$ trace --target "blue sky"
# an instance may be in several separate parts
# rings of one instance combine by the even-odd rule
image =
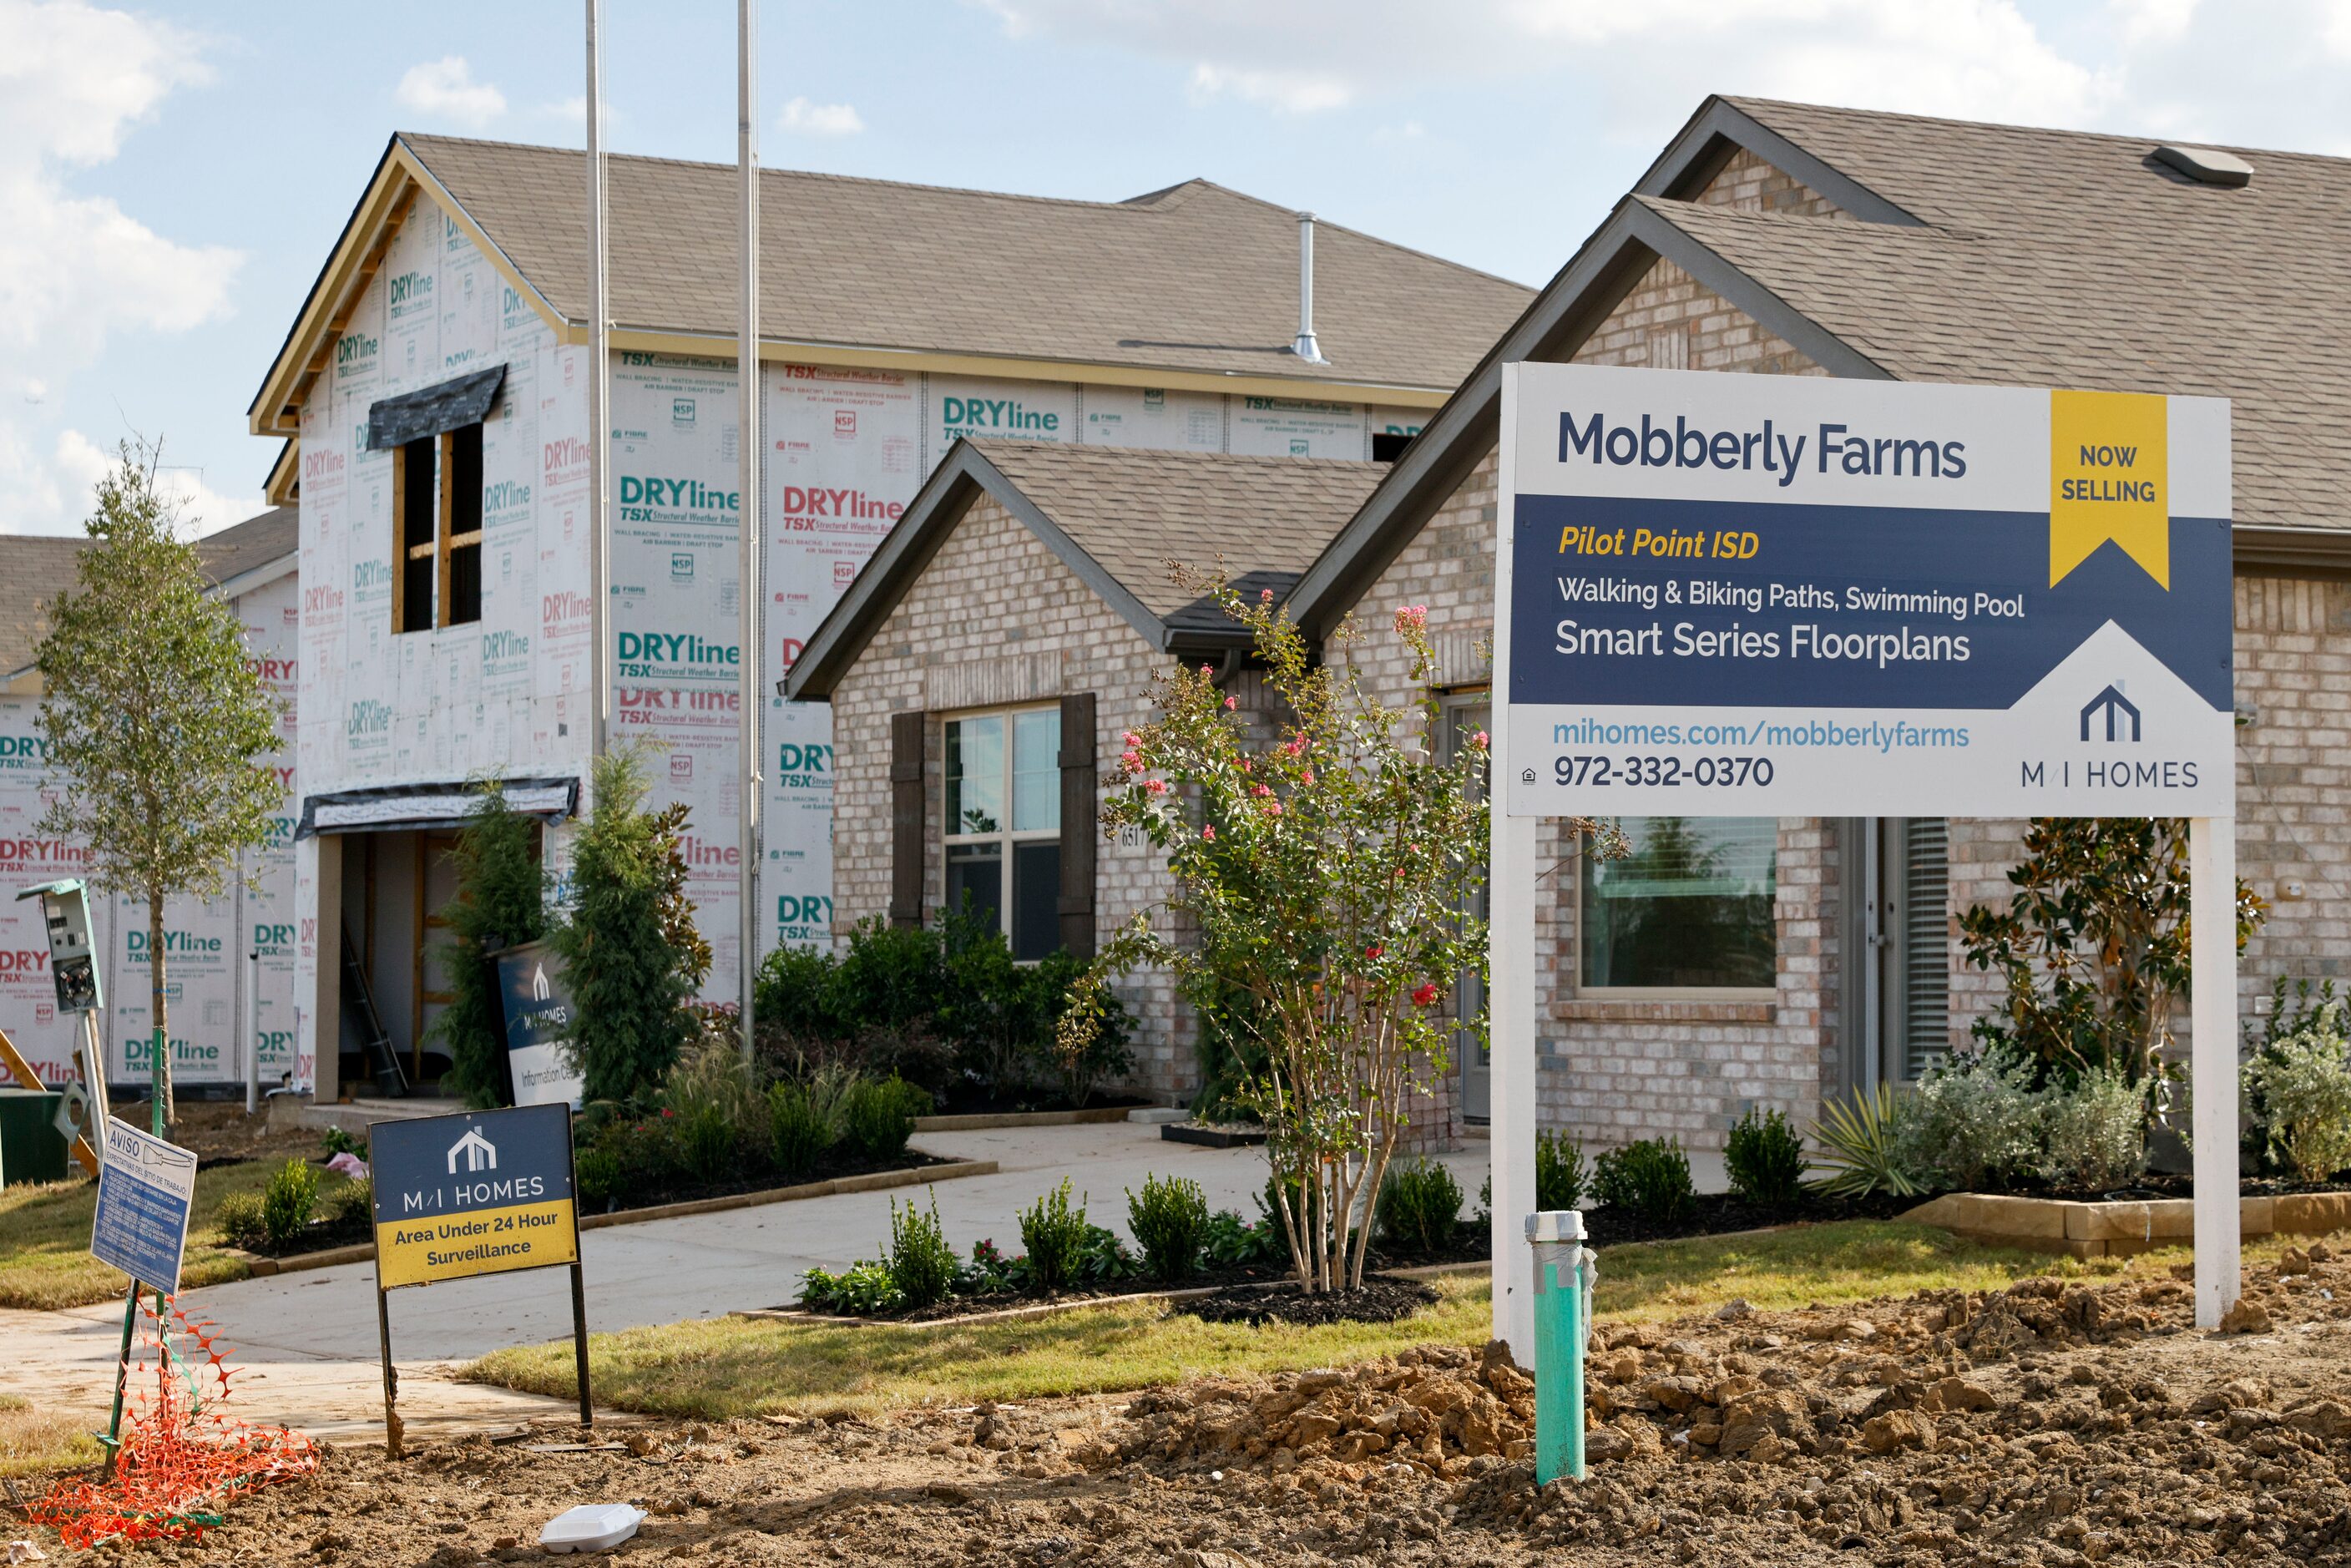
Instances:
[[[767,164],[1065,196],[1117,199],[1198,175],[1530,283],[1548,277],[1708,90],[1737,91],[1924,112],[2351,154],[2351,0],[765,0],[762,8],[762,158]],[[111,7],[81,0],[0,1],[0,532],[65,531],[78,525],[95,468],[127,434],[158,438],[201,527],[234,522],[255,507],[275,445],[245,434],[244,408],[392,130],[410,129],[578,145],[581,86],[580,4],[406,2],[395,9],[264,3]],[[734,5],[608,0],[607,133],[615,151],[731,161],[734,126]]]

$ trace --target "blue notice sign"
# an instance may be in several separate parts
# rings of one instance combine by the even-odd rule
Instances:
[[[106,1130],[90,1250],[98,1260],[168,1295],[177,1293],[197,1166],[197,1155],[110,1118]]]

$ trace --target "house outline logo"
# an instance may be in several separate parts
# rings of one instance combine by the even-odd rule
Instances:
[[[465,1158],[466,1173],[478,1173],[486,1168],[495,1170],[497,1166],[496,1147],[476,1128],[470,1128],[448,1148],[446,1158],[447,1174],[457,1175],[461,1155]]]
[[[2128,727],[2127,741],[2137,742],[2142,738],[2141,711],[2126,697],[2116,685],[2108,684],[2081,709],[2079,739],[2084,742],[2091,742],[2093,720],[2104,715],[2105,740],[2112,744],[2126,738],[2120,732],[2126,719]]]
[[[535,964],[531,985],[533,999],[544,1003],[551,998],[551,985],[545,972],[543,963]]]

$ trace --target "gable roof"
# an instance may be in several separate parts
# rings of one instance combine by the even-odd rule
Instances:
[[[87,536],[78,534],[51,536],[0,536],[0,665],[1,678],[13,683],[31,670],[38,645],[49,630],[48,604],[57,591],[73,584]],[[277,507],[195,540],[200,563],[211,581],[232,596],[296,568],[298,556],[297,513],[292,507]]]
[[[1298,225],[1295,213],[1200,179],[1119,203],[1040,198],[779,170],[761,171],[762,340],[832,362],[892,363],[912,354],[972,361],[946,368],[1049,377],[1080,364],[1155,384],[1212,386],[1430,402],[1453,385],[1532,293],[1523,286],[1325,222],[1316,226],[1315,328],[1328,364],[1307,364],[1289,351],[1298,323]],[[382,188],[411,183],[450,211],[549,324],[583,341],[587,308],[584,152],[402,132],[396,135],[252,408],[256,431],[283,429],[293,369],[311,358],[334,307],[364,271],[348,261],[400,215]],[[736,166],[653,158],[609,157],[611,303],[615,345],[732,355],[738,321]]]
[[[2315,324],[2351,319],[2351,280],[2336,259],[2351,248],[2351,160],[2232,148],[2257,171],[2245,188],[2193,184],[2152,157],[2158,140],[1972,123],[1753,99],[1714,98],[1707,103],[1437,415],[1298,591],[1297,612],[1313,632],[1327,629],[1497,439],[1500,364],[1518,359],[1566,359],[1656,258],[1668,259],[1837,376],[2212,394],[2233,400],[2237,555],[2248,564],[2351,560],[2351,340]],[[1743,148],[1838,205],[1840,218],[1735,210],[1689,200],[1732,152]]]
[[[1167,651],[1217,651],[1246,646],[1249,634],[1193,592],[1170,581],[1166,562],[1173,559],[1205,570],[1221,567],[1245,591],[1268,587],[1283,595],[1371,492],[1384,466],[1374,463],[958,440],[838,603],[812,635],[784,685],[792,698],[828,698],[889,613],[908,591],[972,504],[985,495],[1001,503],[1154,646]]]

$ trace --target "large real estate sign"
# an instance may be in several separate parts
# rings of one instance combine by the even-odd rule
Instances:
[[[1508,572],[1497,642],[1504,648],[1506,809],[1510,814],[2224,816],[2233,813],[2229,405],[2209,398],[1521,364],[1505,369],[1502,527]]]
[[[579,1262],[577,1216],[573,1196],[569,1109],[544,1104],[424,1118],[380,1121],[369,1130],[379,1290],[478,1275]]]

